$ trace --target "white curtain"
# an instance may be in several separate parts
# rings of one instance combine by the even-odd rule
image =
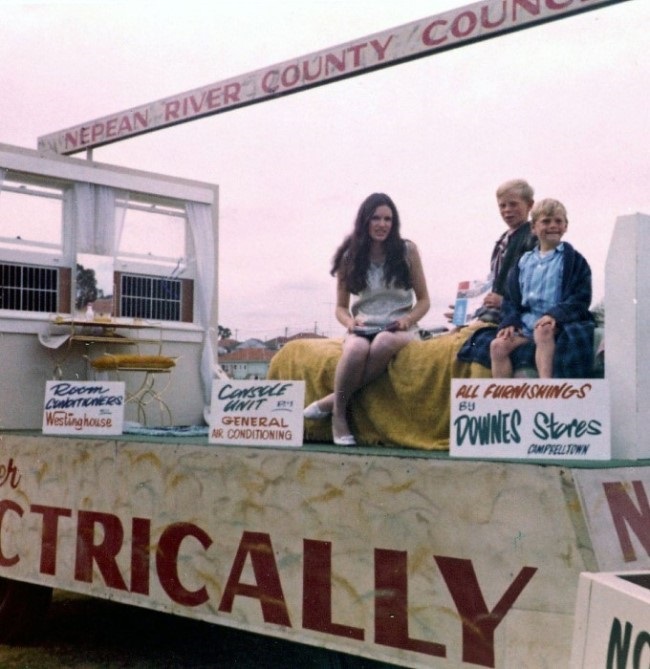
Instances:
[[[209,205],[187,202],[186,207],[186,212],[191,231],[196,259],[197,277],[196,283],[199,313],[198,320],[204,331],[204,338],[201,362],[201,376],[205,405],[207,409],[211,402],[212,383],[214,375],[214,356],[210,329],[212,325],[212,308],[216,278],[216,260],[213,255],[214,243],[211,209]]]
[[[88,253],[112,257],[117,255],[123,227],[125,214],[128,201],[128,193],[101,186],[95,186],[85,183],[74,183],[74,214],[77,244],[76,242],[76,253]]]
[[[114,256],[115,208],[115,194],[112,188],[101,186],[95,186],[95,237],[94,252],[99,255],[110,256]]]
[[[128,204],[128,193],[121,191],[117,191],[110,187],[98,186],[95,189],[95,253],[106,256],[117,257],[119,250],[119,246]]]
[[[95,241],[94,191],[93,186],[87,183],[76,182],[73,189],[74,194],[73,213],[74,220],[73,227],[76,238],[76,253],[94,253]]]
[[[115,198],[114,200],[115,208],[113,220],[114,225],[113,238],[112,242],[113,246],[112,254],[114,258],[119,254],[121,238],[124,226],[125,217],[127,212],[129,199],[129,193],[122,191],[115,191]]]

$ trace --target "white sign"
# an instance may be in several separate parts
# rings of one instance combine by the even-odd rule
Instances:
[[[40,137],[37,142],[39,150],[70,154],[178,124],[300,91],[474,42],[624,0],[550,0],[531,2],[516,0],[483,0],[471,4],[274,65],[107,116]]]
[[[571,669],[592,669],[596,667],[616,669],[648,667],[650,660],[650,573],[646,572],[581,574],[575,613],[573,644],[570,665]]]
[[[457,457],[583,460],[611,459],[609,386],[604,379],[452,379],[451,402],[450,454]]]
[[[619,569],[650,569],[650,471],[648,466],[574,470],[573,476],[580,499],[599,570],[608,571]]]
[[[125,398],[125,383],[116,381],[59,381],[46,381],[43,422],[42,429],[44,434],[62,434],[117,435],[122,434]]]
[[[301,446],[303,442],[303,412],[305,388],[305,381],[227,380],[215,380],[213,387],[210,416],[210,443],[264,446]]]

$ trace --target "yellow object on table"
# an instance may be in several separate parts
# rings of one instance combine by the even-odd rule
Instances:
[[[175,366],[175,360],[171,357],[159,355],[119,354],[109,354],[107,353],[90,361],[92,366],[97,370],[112,370],[127,369],[150,370],[164,370]]]

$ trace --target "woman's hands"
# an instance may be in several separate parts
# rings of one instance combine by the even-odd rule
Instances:
[[[387,330],[392,331],[407,331],[413,326],[411,320],[409,316],[405,316],[389,324],[386,328]]]

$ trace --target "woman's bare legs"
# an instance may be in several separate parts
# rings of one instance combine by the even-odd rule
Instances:
[[[332,396],[332,430],[335,437],[351,434],[347,421],[346,412],[348,403],[354,393],[362,384],[364,370],[370,353],[371,343],[368,339],[356,336],[348,336],[344,342],[342,355],[337,365],[334,380],[334,392]],[[325,402],[320,402],[321,407],[325,406]]]
[[[342,356],[337,366],[334,383],[335,387],[333,394],[322,399],[319,403],[320,409],[327,410],[331,404],[333,417],[332,422],[333,435],[338,437],[350,434],[350,430],[347,422],[347,406],[353,394],[362,387],[379,377],[386,369],[393,356],[402,348],[412,340],[412,334],[404,332],[390,333],[384,332],[377,335],[371,342],[363,337],[352,336],[347,338],[344,344]]]

